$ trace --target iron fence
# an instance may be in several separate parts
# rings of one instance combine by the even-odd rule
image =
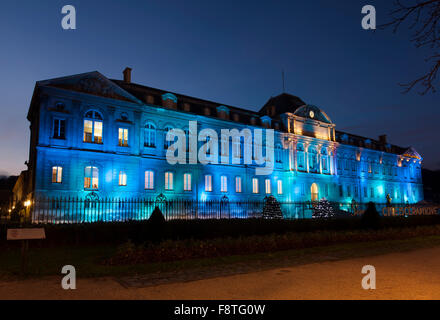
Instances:
[[[204,219],[238,219],[261,218],[269,211],[279,211],[280,216],[285,219],[302,219],[318,217],[325,217],[329,210],[332,216],[350,216],[363,214],[367,207],[367,203],[352,203],[326,202],[324,208],[321,201],[315,202],[298,202],[276,201],[276,208],[267,208],[267,198],[261,201],[230,201],[226,196],[219,200],[210,200],[204,201],[180,199],[166,199],[162,194],[155,198],[142,198],[128,199],[88,197],[84,198],[60,197],[55,198],[43,197],[35,198],[30,205],[23,207],[20,212],[21,219],[31,223],[54,224],[72,224],[102,222],[123,222],[149,219],[154,209],[158,206],[167,221],[179,219],[185,220]],[[415,211],[398,208],[408,208],[409,204],[392,204],[393,210],[382,210],[391,206],[386,204],[376,204],[376,208],[380,213],[385,212],[392,215],[407,214]]]

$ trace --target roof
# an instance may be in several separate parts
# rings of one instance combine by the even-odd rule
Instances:
[[[313,118],[324,122],[331,123],[330,118],[319,108],[305,103],[302,99],[297,96],[285,93],[270,98],[258,112],[233,106],[180,94],[121,80],[107,78],[98,72],[94,71],[87,73],[37,82],[28,115],[28,119],[30,120],[33,107],[39,87],[48,85],[69,90],[75,90],[91,94],[103,95],[110,98],[128,101],[138,104],[147,104],[161,107],[167,99],[172,99],[173,108],[180,111],[212,117],[219,117],[224,110],[228,115],[222,119],[254,126],[263,126],[259,118],[268,116],[272,119],[271,127],[277,130],[285,130],[280,115],[287,113],[291,113],[301,116],[307,116],[313,111]],[[389,144],[385,142],[342,132],[336,130],[336,141],[345,144],[393,153],[402,154],[408,149]]]

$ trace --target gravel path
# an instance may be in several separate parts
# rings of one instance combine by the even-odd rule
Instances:
[[[66,291],[61,288],[61,276],[30,280],[0,282],[0,299],[227,299],[366,299],[440,299],[440,247],[401,253],[397,253],[338,261],[329,261],[297,266],[279,268],[263,271],[224,276],[217,274],[203,274],[204,280],[191,279],[186,276],[174,278],[179,282],[160,284],[165,280],[145,277],[135,277],[119,279],[104,278],[94,279],[77,279],[77,290]],[[366,291],[361,288],[362,275],[361,270],[364,265],[374,265],[377,273],[377,290]],[[237,272],[247,272],[244,268]]]

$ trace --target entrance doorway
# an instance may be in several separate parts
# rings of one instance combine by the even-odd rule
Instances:
[[[319,199],[319,194],[318,187],[316,183],[313,183],[311,186],[311,201],[318,201]]]

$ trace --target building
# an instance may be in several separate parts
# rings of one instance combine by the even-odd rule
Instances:
[[[131,69],[125,68],[123,80],[110,80],[98,72],[93,72],[36,82],[28,116],[31,133],[28,182],[31,191],[27,197],[85,197],[91,194],[95,197],[106,198],[156,197],[162,193],[169,199],[178,198],[206,200],[227,197],[232,200],[251,199],[260,200],[270,194],[282,201],[307,201],[325,198],[331,201],[350,203],[354,200],[359,203],[369,202],[386,203],[388,195],[393,203],[415,203],[423,199],[421,172],[422,157],[412,148],[403,148],[388,143],[385,135],[377,140],[366,138],[339,131],[326,113],[318,107],[307,104],[297,97],[286,93],[273,97],[257,112],[152,88],[131,82]],[[269,175],[256,175],[257,164],[243,164],[243,152],[239,153],[241,164],[169,164],[166,159],[166,150],[173,143],[166,140],[167,131],[178,127],[189,137],[189,121],[197,121],[198,131],[208,127],[218,132],[223,129],[273,129],[275,133],[273,172]],[[246,143],[240,140],[241,152]]]

